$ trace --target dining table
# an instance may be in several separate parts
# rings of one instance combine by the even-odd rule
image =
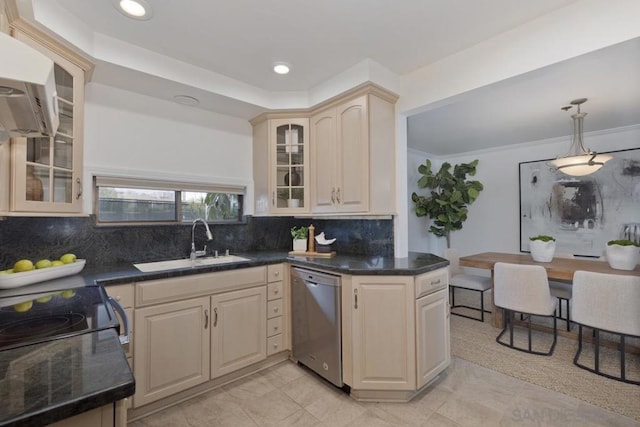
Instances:
[[[491,283],[493,288],[494,267],[495,263],[500,262],[516,264],[535,265],[543,266],[547,272],[548,279],[553,280],[571,283],[575,272],[581,270],[593,272],[624,275],[640,276],[640,264],[633,270],[620,270],[611,268],[607,262],[603,260],[595,258],[575,258],[555,257],[549,262],[537,262],[532,259],[530,254],[526,254],[522,253],[518,254],[495,252],[484,252],[476,254],[465,256],[459,258],[459,265],[463,267],[468,267],[491,270]],[[503,311],[494,305],[491,318],[491,324],[495,327],[502,327],[502,321]]]

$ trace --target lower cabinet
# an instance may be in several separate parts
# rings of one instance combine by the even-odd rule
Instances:
[[[416,350],[417,358],[417,387],[420,388],[432,380],[444,369],[450,364],[450,315],[448,297],[448,289],[446,288],[416,300],[416,328],[417,346]]]
[[[352,321],[353,341],[352,353],[353,357],[353,388],[360,389],[408,390],[415,389],[415,328],[414,313],[415,299],[413,291],[413,277],[354,276],[352,281],[353,291]]]
[[[447,287],[447,269],[440,269],[417,276],[351,276],[343,277],[343,287],[347,286],[347,292],[343,291],[343,313],[343,362],[345,366],[344,382],[351,386],[352,395],[357,399],[368,400],[407,401],[419,390],[439,374],[450,364],[449,312]]]
[[[208,296],[143,308],[135,310],[136,345],[134,349],[134,369],[136,380],[136,391],[133,404],[138,407],[210,380],[210,332],[209,327],[210,305],[210,297]]]
[[[211,338],[211,376],[215,378],[232,372],[260,361],[266,358],[266,333],[267,329],[266,308],[266,299],[267,291],[265,286],[211,296],[212,321]]]

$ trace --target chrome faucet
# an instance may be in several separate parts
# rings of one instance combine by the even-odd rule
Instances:
[[[206,229],[206,234],[208,242],[213,239],[212,233],[211,232],[206,221],[201,218],[198,218],[193,221],[192,230],[192,240],[191,245],[190,260],[193,261],[198,257],[206,256],[206,244],[203,250],[199,251],[196,250],[195,245],[194,234],[195,228],[198,222],[199,221],[203,223]]]

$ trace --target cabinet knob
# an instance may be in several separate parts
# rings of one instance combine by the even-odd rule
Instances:
[[[279,275],[279,271],[275,271],[274,274],[274,276],[278,277]]]
[[[274,331],[277,331],[279,329],[278,326],[274,326]]]
[[[278,294],[279,292],[278,288],[277,290],[276,288],[274,291],[274,294]]]
[[[278,307],[274,307],[274,311],[275,313],[279,312],[279,308]]]
[[[278,344],[273,344],[273,348],[276,349],[278,348]]]

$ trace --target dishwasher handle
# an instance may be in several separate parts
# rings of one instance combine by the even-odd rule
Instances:
[[[119,338],[121,345],[128,346],[130,341],[129,328],[129,321],[125,311],[123,308],[113,297],[109,296],[108,299],[114,309],[120,316],[124,325],[124,335],[120,335]]]

